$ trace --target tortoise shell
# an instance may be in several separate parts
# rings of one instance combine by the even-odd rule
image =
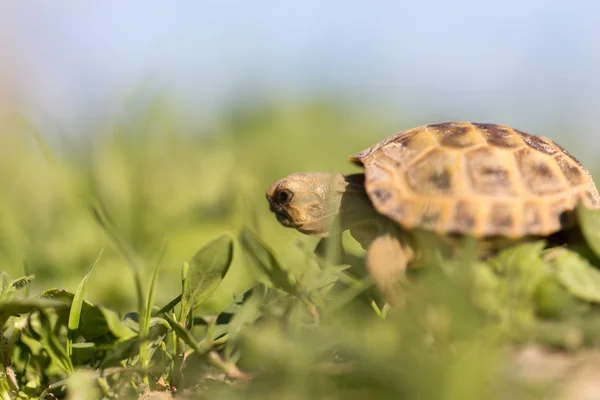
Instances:
[[[349,158],[352,162],[365,166],[365,189],[376,210],[406,229],[422,228],[442,234],[458,233],[479,237],[502,236],[512,238],[527,236],[546,236],[570,226],[574,223],[574,210],[580,200],[587,208],[600,209],[600,196],[588,171],[567,151],[549,139],[528,134],[503,125],[462,122],[451,122],[422,126],[400,132]]]

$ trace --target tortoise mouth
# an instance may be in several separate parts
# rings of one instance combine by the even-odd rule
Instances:
[[[284,213],[280,212],[275,212],[276,217],[278,221],[278,222],[287,227],[295,227],[288,216]]]
[[[274,213],[278,222],[286,227],[296,228],[299,226],[294,223],[288,212],[281,206],[270,199],[269,200],[270,211]]]

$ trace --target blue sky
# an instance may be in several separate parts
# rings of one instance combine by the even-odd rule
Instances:
[[[191,115],[205,115],[242,95],[286,101],[319,93],[364,107],[398,114],[399,121],[409,114],[414,121],[426,123],[453,119],[499,122],[537,133],[589,142],[600,119],[600,1],[509,0],[501,1],[316,1],[159,1],[7,0],[0,4],[0,71],[12,97],[26,110],[48,116],[75,133],[83,126],[108,123],[120,111],[128,96],[144,81],[154,82],[184,104]],[[583,158],[593,158],[600,145],[582,146]],[[556,125],[568,127],[552,134],[540,131]]]

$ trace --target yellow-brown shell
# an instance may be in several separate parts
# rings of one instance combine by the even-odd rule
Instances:
[[[365,188],[376,210],[406,229],[422,228],[442,234],[459,233],[480,237],[501,236],[513,238],[533,235],[545,236],[565,228],[574,222],[573,211],[580,199],[588,208],[600,209],[600,196],[587,169],[563,148],[546,138],[532,135],[502,125],[462,122],[452,122],[418,127],[398,133],[351,157],[350,160],[365,167]]]

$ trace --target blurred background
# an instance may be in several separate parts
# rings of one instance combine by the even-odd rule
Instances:
[[[28,272],[36,275],[36,290],[57,287],[73,290],[103,247],[105,251],[88,287],[90,299],[123,310],[131,309],[134,298],[132,275],[106,228],[98,222],[98,209],[109,227],[134,252],[148,276],[164,239],[168,238],[168,250],[161,273],[158,302],[168,301],[179,292],[181,262],[190,259],[198,248],[224,230],[234,233],[244,224],[259,232],[283,258],[298,258],[298,242],[313,246],[314,241],[277,225],[264,200],[264,190],[271,181],[298,170],[353,170],[345,158],[393,133],[421,124],[458,120],[499,123],[551,138],[565,146],[593,171],[597,171],[600,141],[596,139],[600,99],[600,3],[589,1],[506,0],[502,2],[462,1],[272,1],[106,1],[102,2],[21,0],[0,2],[0,268],[15,276]],[[237,251],[232,272],[209,304],[219,310],[253,282],[242,257]]]

